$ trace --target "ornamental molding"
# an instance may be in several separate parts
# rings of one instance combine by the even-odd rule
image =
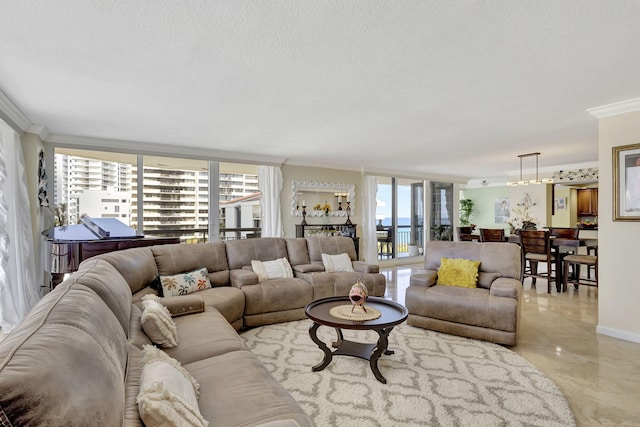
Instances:
[[[592,115],[597,118],[602,118],[611,116],[640,110],[640,98],[637,98],[628,100],[592,108],[585,110]]]

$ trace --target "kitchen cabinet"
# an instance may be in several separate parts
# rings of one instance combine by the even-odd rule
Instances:
[[[578,216],[598,216],[598,188],[590,188],[588,189],[581,189],[577,191],[578,203]]]

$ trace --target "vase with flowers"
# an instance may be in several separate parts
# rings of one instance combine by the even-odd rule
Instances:
[[[537,220],[531,216],[527,205],[519,206],[512,209],[509,218],[507,222],[511,229],[510,233],[513,234],[518,230],[524,229],[525,230],[534,230],[537,228],[536,224]]]

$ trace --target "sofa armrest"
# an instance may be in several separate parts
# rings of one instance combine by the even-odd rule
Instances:
[[[370,264],[363,261],[353,261],[352,263],[354,270],[354,271],[364,273],[379,273],[379,265],[375,264]]]
[[[293,266],[292,267],[292,268],[294,272],[305,273],[320,272],[324,272],[324,269],[322,265],[316,264],[301,264]]]
[[[410,286],[419,286],[430,287],[435,285],[437,281],[437,272],[433,270],[425,270],[418,273],[412,274],[410,277]]]
[[[230,271],[230,281],[232,286],[237,288],[241,288],[247,285],[254,285],[259,283],[258,276],[252,271],[244,269],[235,269]]]
[[[172,296],[160,298],[160,302],[167,307],[172,316],[175,317],[183,315],[198,313],[204,311],[204,300],[200,295],[194,294],[187,294],[189,295]]]
[[[498,278],[491,284],[490,291],[490,296],[505,297],[519,299],[522,291],[522,284],[519,280],[510,278]]]

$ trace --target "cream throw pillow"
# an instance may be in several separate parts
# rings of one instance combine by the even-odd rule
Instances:
[[[139,414],[146,427],[164,426],[169,425],[176,426],[207,427],[209,422],[205,420],[200,413],[197,400],[199,391],[199,385],[192,375],[181,366],[179,362],[170,357],[160,350],[150,345],[144,345],[143,349],[144,353],[144,364],[140,380],[140,389],[137,399]]]
[[[326,272],[352,272],[354,271],[351,259],[347,253],[344,253],[336,255],[331,255],[322,253],[322,261],[324,265]]]
[[[142,297],[142,306],[141,325],[146,335],[150,338],[152,342],[166,348],[175,347],[178,343],[177,332],[177,328],[168,309],[159,302],[159,298],[155,295],[149,294]]]
[[[285,278],[290,278],[294,277],[290,262],[285,258],[281,258],[271,261],[264,261],[252,260],[251,263],[252,270],[257,274],[259,282],[262,282],[270,279]]]

